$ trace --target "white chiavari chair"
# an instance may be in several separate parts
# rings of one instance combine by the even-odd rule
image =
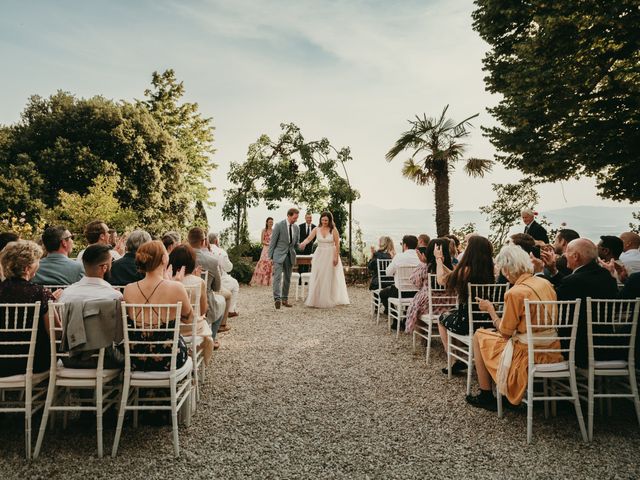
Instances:
[[[25,456],[29,461],[32,455],[31,436],[33,414],[43,408],[46,391],[46,381],[49,377],[49,372],[33,373],[33,367],[41,303],[8,303],[0,304],[0,359],[26,363],[25,373],[8,376],[0,376],[0,413],[23,413],[25,420]],[[17,399],[13,399],[12,394],[18,395]]]
[[[374,290],[371,290],[371,310],[372,316],[375,316],[376,320],[376,324],[378,324],[380,319],[380,309],[382,305],[380,301],[380,291],[385,287],[393,284],[393,275],[386,275],[386,269],[393,259],[377,259],[377,272],[378,288]]]
[[[200,347],[204,340],[202,336],[197,334],[197,324],[202,315],[200,307],[201,293],[201,289],[200,285],[184,285],[189,297],[191,306],[194,311],[191,335],[183,337],[189,348],[193,365],[193,375],[195,392],[192,392],[192,402],[194,412],[200,397],[200,388],[204,383],[206,374],[203,350]]]
[[[34,453],[34,458],[38,457],[41,450],[49,416],[55,412],[64,412],[66,416],[69,411],[96,412],[97,450],[99,459],[103,457],[103,415],[105,411],[118,403],[120,368],[104,369],[105,348],[101,348],[96,354],[92,355],[96,362],[96,368],[71,368],[63,366],[63,361],[69,358],[69,353],[62,348],[64,332],[62,326],[50,321],[49,330],[51,357],[48,390],[44,410]],[[56,316],[61,320],[65,314],[65,304],[61,303],[49,302],[49,312],[56,312]],[[75,390],[95,392],[90,396],[80,396],[72,399],[71,394]],[[120,321],[119,317],[113,321]]]
[[[405,320],[407,309],[413,299],[412,296],[404,295],[410,293],[415,294],[418,290],[409,278],[417,266],[398,266],[394,276],[396,285],[398,292],[398,297],[389,298],[388,303],[388,328],[391,333],[393,320],[396,320],[396,337],[399,337],[401,326],[401,322]]]
[[[170,411],[172,422],[173,443],[175,456],[179,457],[178,413],[185,405],[186,425],[190,425],[191,409],[190,405],[193,363],[190,356],[181,368],[176,366],[180,326],[181,302],[174,304],[128,304],[123,302],[122,307],[125,353],[125,366],[121,401],[112,453],[113,458],[117,453],[126,411],[132,411],[134,427],[137,427],[137,415],[139,411],[159,410]],[[132,362],[145,362],[150,358],[169,358],[171,368],[167,371],[142,371],[132,369]],[[140,389],[169,389],[169,397],[140,397]],[[171,345],[168,352],[166,344]],[[157,349],[150,353],[150,349]]]

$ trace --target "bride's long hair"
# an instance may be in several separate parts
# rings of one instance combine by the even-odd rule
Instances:
[[[322,226],[322,218],[325,217],[328,219],[328,225],[330,232],[333,232],[334,227],[334,223],[332,214],[328,211],[323,211],[320,216],[320,226]]]

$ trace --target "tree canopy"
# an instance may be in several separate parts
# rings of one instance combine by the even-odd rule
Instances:
[[[609,3],[596,0],[572,1],[476,0],[477,9],[473,13],[474,27],[491,48],[484,58],[486,89],[501,96],[499,103],[489,110],[501,125],[483,130],[500,153],[495,157],[509,168],[516,168],[538,180],[554,181],[585,175],[596,177],[600,195],[607,198],[636,202],[640,200],[640,58],[640,9],[637,0],[617,0]]]
[[[208,190],[205,184],[214,165],[209,161],[213,141],[211,120],[201,118],[197,111],[197,104],[179,103],[185,88],[176,81],[172,70],[162,74],[154,73],[152,90],[146,92],[148,100],[133,103],[124,101],[116,102],[100,96],[85,99],[60,91],[48,98],[31,96],[17,124],[0,127],[0,210],[24,211],[29,221],[41,216],[45,208],[52,209],[59,205],[61,193],[86,195],[98,177],[119,177],[115,196],[121,207],[135,210],[139,222],[155,233],[170,228],[180,228],[194,221],[197,203],[207,202]]]

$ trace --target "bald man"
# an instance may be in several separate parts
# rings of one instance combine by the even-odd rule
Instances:
[[[640,271],[640,235],[633,232],[626,232],[619,235],[623,243],[623,253],[620,255],[619,260],[625,267],[629,275]]]
[[[578,367],[588,368],[587,316],[586,297],[601,299],[614,299],[618,297],[617,282],[606,269],[597,264],[598,248],[591,240],[581,238],[570,241],[566,249],[567,267],[574,272],[562,278],[556,286],[557,300],[574,300],[580,298],[581,302],[575,348],[575,362]],[[625,353],[614,350],[597,350],[596,360],[603,360],[624,359]]]

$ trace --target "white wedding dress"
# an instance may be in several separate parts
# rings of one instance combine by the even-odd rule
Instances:
[[[333,235],[323,236],[319,227],[317,230],[317,239],[318,245],[313,255],[311,266],[311,273],[307,298],[305,304],[306,306],[318,308],[329,308],[339,305],[348,305],[350,303],[345,280],[343,268],[340,257],[336,266],[333,265],[335,250]]]

